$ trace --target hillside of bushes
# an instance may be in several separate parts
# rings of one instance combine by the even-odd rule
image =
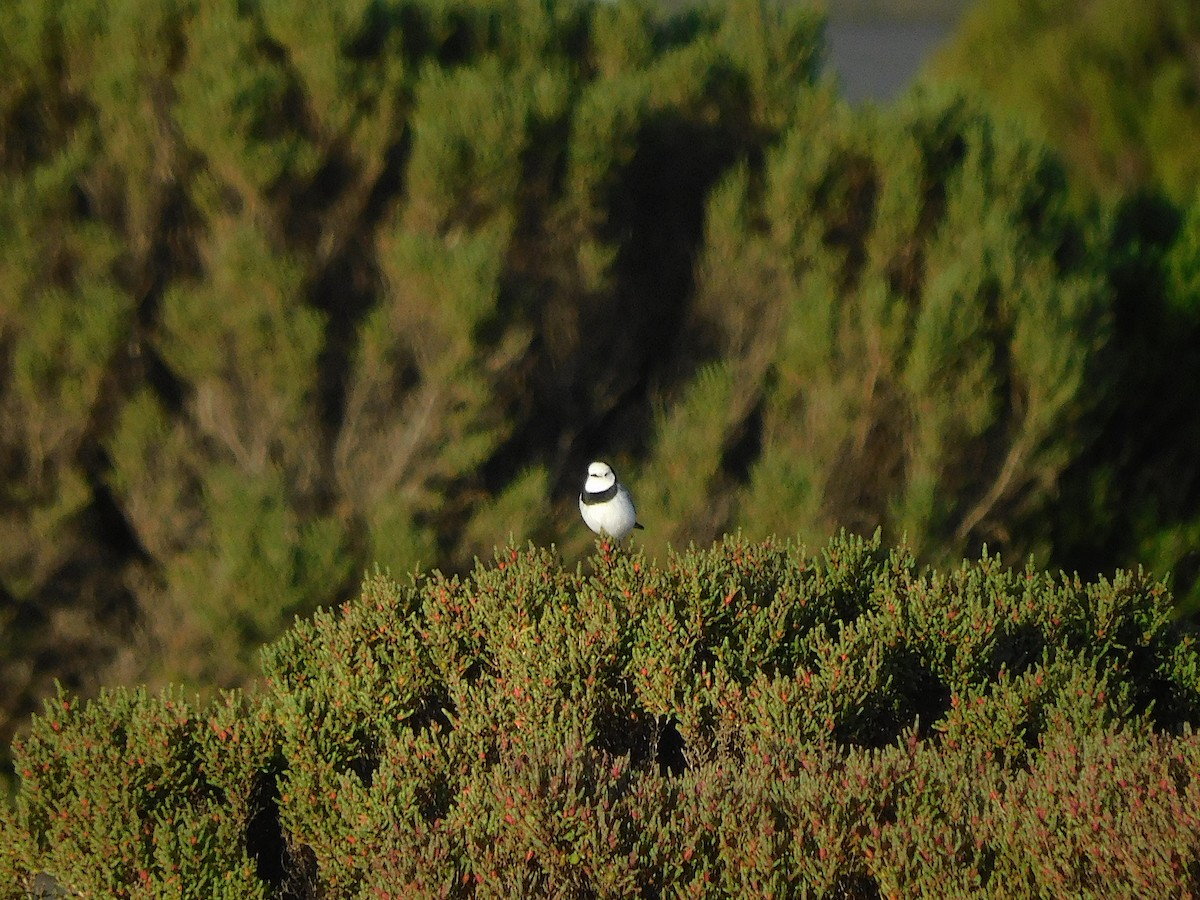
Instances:
[[[607,458],[636,493],[648,559],[740,531],[751,541],[785,533],[817,547],[843,527],[907,547],[916,563],[948,571],[983,550],[1087,579],[1140,565],[1167,577],[1181,612],[1200,604],[1200,394],[1200,203],[1185,191],[1187,160],[1164,152],[1151,177],[1101,192],[1055,133],[1023,122],[981,86],[934,80],[890,109],[850,109],[822,78],[822,16],[807,7],[738,0],[661,14],[642,4],[546,0],[73,0],[0,3],[0,684],[0,741],[5,747],[59,682],[73,711],[103,686],[127,686],[94,709],[184,710],[179,737],[209,712],[161,689],[212,696],[256,681],[258,652],[296,619],[347,601],[371,567],[464,575],[506,541],[557,547],[568,568],[591,551],[574,502],[587,461]],[[1134,78],[1112,66],[1076,102],[1142,109],[1123,94],[1152,88],[1179,146],[1191,146],[1186,54],[1195,35],[1186,0],[1160,0],[1162,28],[1133,30],[1147,50]],[[272,802],[197,782],[189,803],[212,802],[223,823]],[[288,879],[319,865],[297,850]],[[276,747],[267,730],[246,746]],[[898,698],[897,723],[916,712]]]
[[[1200,137],[1200,7],[1185,0],[1157,0],[1136,6],[1100,0],[1078,4],[1056,0],[996,0],[973,7],[954,37],[929,66],[924,82],[937,86],[956,85],[980,101],[999,119],[1017,122],[1061,159],[1076,209],[1100,206],[1110,223],[1108,279],[1113,288],[1110,381],[1096,406],[1094,438],[1065,470],[1055,512],[1055,557],[1070,567],[1103,572],[1106,565],[1138,563],[1172,575],[1193,612],[1197,605],[1196,577],[1200,570],[1200,528],[1195,513],[1200,495],[1200,409],[1190,388],[1200,377],[1200,157],[1191,150]]]
[[[814,555],[789,544],[736,538],[652,561],[641,552],[601,545],[583,564],[566,565],[550,550],[509,546],[462,578],[430,572],[401,583],[383,574],[368,576],[359,599],[301,622],[262,654],[262,689],[199,703],[177,691],[108,690],[89,703],[60,692],[14,748],[22,785],[16,813],[3,819],[0,883],[51,885],[94,897],[584,897],[1191,896],[1200,890],[1200,650],[1196,632],[1174,625],[1170,592],[1140,572],[1091,583],[1008,566],[992,554],[941,572],[920,568],[909,551],[843,535]]]
[[[928,66],[927,82],[952,81],[965,86],[1004,115],[1017,118],[1058,151],[1079,184],[1081,195],[1096,194],[1115,201],[1149,187],[1184,205],[1194,201],[1200,174],[1200,160],[1191,150],[1191,137],[1200,132],[1200,77],[1194,56],[1200,41],[1200,8],[1179,0],[1151,0],[1135,6],[1111,0],[1086,0],[1078,4],[1055,0],[997,0],[972,6],[954,36]]]

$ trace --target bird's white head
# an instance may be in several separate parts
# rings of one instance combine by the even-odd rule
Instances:
[[[596,493],[609,489],[616,481],[616,476],[612,469],[607,463],[597,461],[591,463],[588,467],[584,490],[589,493]]]

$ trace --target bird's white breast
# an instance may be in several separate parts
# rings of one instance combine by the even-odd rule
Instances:
[[[629,495],[622,485],[610,500],[596,504],[586,504],[581,497],[579,504],[583,519],[590,529],[598,534],[603,533],[619,540],[623,538],[634,528],[636,521],[636,511]],[[590,485],[585,487],[590,491]]]

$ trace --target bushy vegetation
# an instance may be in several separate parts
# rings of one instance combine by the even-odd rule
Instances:
[[[932,96],[878,120],[816,99],[798,108],[791,127],[758,170],[739,166],[712,192],[691,320],[699,358],[711,359],[663,417],[641,495],[667,511],[668,534],[687,539],[703,522],[712,538],[735,525],[763,535],[790,521],[814,542],[846,525],[907,536],[927,559],[950,559],[987,541],[1028,552],[1047,549],[1048,535],[1038,527],[1055,502],[1061,471],[1087,444],[1085,424],[1108,365],[1109,297],[1092,237],[1068,210],[1060,171],[1043,151],[957,101]]]
[[[988,545],[1012,558],[1092,573],[1146,560],[1194,605],[1200,512],[1200,400],[1187,388],[1200,374],[1200,213],[1176,197],[1099,210],[1082,200],[1077,168],[976,100],[934,87],[889,110],[850,110],[819,80],[822,18],[805,7],[739,0],[659,17],[635,2],[400,0],[200,2],[196,0],[15,0],[0,6],[0,671],[0,738],[61,681],[76,695],[110,683],[149,685],[120,702],[165,712],[157,689],[169,681],[204,690],[247,683],[258,650],[297,616],[342,603],[371,564],[462,573],[510,535],[580,558],[592,537],[577,522],[578,477],[591,457],[608,457],[635,490],[651,556],[740,529],[749,537],[794,533],[817,545],[842,526],[906,541],[917,561],[945,566]],[[203,781],[178,809],[226,809],[204,835],[227,834],[231,788]],[[172,694],[183,743],[202,711]]]
[[[196,705],[174,692],[112,691],[87,704],[60,692],[15,748],[23,785],[0,870],[20,887],[38,874],[85,896],[487,897],[964,896],[1180,896],[1200,891],[1200,655],[1195,634],[1173,625],[1170,593],[1139,573],[1093,583],[1005,567],[992,555],[943,573],[921,570],[908,550],[886,550],[876,538],[838,537],[814,558],[791,546],[733,538],[651,563],[642,553],[602,547],[585,564],[566,568],[546,550],[507,548],[463,578],[427,573],[403,585],[380,573],[366,579],[360,599],[301,622],[263,654],[264,688]]]
[[[0,285],[0,415],[0,566],[5,726],[58,675],[77,687],[113,680],[235,685],[251,671],[255,650],[297,615],[348,597],[360,572],[377,559],[402,570],[436,562],[460,570],[508,536],[558,536],[582,466],[602,445],[599,423],[614,417],[608,452],[628,453],[648,432],[629,420],[676,357],[660,348],[683,317],[706,189],[726,167],[776,133],[816,70],[820,17],[803,10],[769,16],[754,1],[659,22],[635,5],[465,2],[313,3],[21,3],[0,9]]]
[[[1114,292],[1107,387],[1093,390],[1097,400],[1090,422],[1094,437],[1063,473],[1060,501],[1052,512],[1054,557],[1062,565],[1097,571],[1118,561],[1139,563],[1175,575],[1177,588],[1194,610],[1200,596],[1194,586],[1200,569],[1200,481],[1194,461],[1200,453],[1200,399],[1185,387],[1200,379],[1200,222],[1200,158],[1191,150],[1200,140],[1200,82],[1194,61],[1200,41],[1200,8],[1187,0],[1157,0],[1136,6],[1100,0],[1080,4],[1063,0],[1001,0],[977,6],[928,70],[927,84],[963,86],[996,117],[1015,122],[1053,148],[1064,164],[1074,208],[1100,207],[1107,232],[1108,281]]]
[[[1192,203],[1200,176],[1200,161],[1190,147],[1200,128],[1200,100],[1194,56],[1200,37],[1200,11],[1190,0],[1153,0],[1135,5],[1109,0],[998,0],[973,6],[952,39],[929,67],[930,81],[953,80],[983,94],[1006,114],[1021,119],[1060,153],[1088,192],[1114,200],[1152,185],[1177,202]]]

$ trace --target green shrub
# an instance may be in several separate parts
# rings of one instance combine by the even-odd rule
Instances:
[[[23,862],[29,872],[48,871],[63,888],[89,896],[209,896],[244,897],[267,896],[247,853],[247,827],[256,812],[261,779],[278,750],[272,720],[231,694],[201,711],[174,689],[152,698],[144,691],[119,689],[82,704],[62,691],[46,707],[20,748],[18,814],[35,851]]]
[[[1047,149],[969,101],[935,88],[887,110],[851,110],[820,82],[822,15],[802,4],[739,0],[658,15],[639,3],[467,0],[218,0],[9,0],[0,14],[0,594],[0,738],[62,682],[84,696],[106,683],[232,687],[251,677],[254,653],[293,620],[351,595],[354,575],[376,559],[402,572],[437,564],[460,574],[507,534],[582,555],[590,540],[574,505],[580,471],[592,456],[610,457],[636,490],[652,553],[741,529],[820,542],[840,527],[904,538],[920,561],[943,565],[988,546],[1047,565],[1094,572],[1140,560],[1174,576],[1180,598],[1200,596],[1193,570],[1200,493],[1195,422],[1197,213],[1167,203],[1096,221]],[[1193,158],[1155,130],[1184,133],[1192,115],[1178,50],[1195,25],[1180,14],[1158,29],[1124,10],[1137,61],[1113,43],[1112,25],[1085,23],[1087,76],[1141,90],[1070,97],[1101,105],[1105,155],[1143,132],[1164,185],[1187,185]],[[853,717],[830,704],[839,739],[883,740],[924,705],[886,685],[930,678],[933,663],[897,638],[873,651]],[[711,701],[683,697],[681,683],[631,683],[657,711],[673,707],[697,763],[721,751]],[[616,656],[709,666],[669,616]],[[845,631],[815,622],[801,651],[817,656],[877,646],[867,619]],[[620,703],[599,696],[568,716],[586,739]],[[730,656],[711,675],[747,684],[757,660]],[[776,603],[747,641],[796,624]]]
[[[20,884],[39,874],[91,896],[185,895],[338,897],[677,896],[970,896],[983,893],[1170,896],[1200,892],[1200,653],[1195,634],[1172,622],[1169,592],[1140,573],[1092,583],[1004,566],[989,555],[944,574],[919,570],[907,550],[887,551],[876,538],[838,537],[815,558],[789,546],[730,537],[711,549],[670,554],[660,566],[639,553],[603,545],[585,565],[567,569],[547,550],[507,548],[463,579],[424,574],[403,586],[378,573],[366,579],[361,599],[302,622],[263,654],[264,685],[252,696],[228,695],[200,709],[170,690],[158,698],[118,690],[83,705],[62,692],[14,749],[22,780],[16,819],[0,822],[13,841],[0,861]]]
[[[1153,0],[1135,7],[1110,0],[1093,0],[1083,16],[1077,4],[1063,0],[1003,0],[975,8],[929,67],[929,78],[960,83],[986,96],[1008,115],[1021,118],[1061,152],[1082,191],[1111,198],[1149,187],[1159,189],[1178,202],[1192,201],[1200,165],[1187,147],[1200,135],[1200,100],[1195,89],[1188,48],[1200,37],[1200,18],[1190,0]]]
[[[959,98],[940,94],[914,97],[887,116],[854,116],[822,96],[809,94],[760,166],[739,166],[712,191],[688,334],[717,359],[684,384],[661,422],[647,467],[662,497],[651,491],[643,502],[645,521],[663,524],[646,538],[655,546],[712,538],[737,526],[756,536],[793,529],[814,542],[843,527],[905,536],[921,559],[945,562],[989,544],[1044,559],[1051,550],[1044,523],[1066,466],[1087,447],[1087,416],[1103,394],[1111,299],[1088,224],[1068,211],[1066,189],[1055,160],[1013,129],[1002,127]]]
[[[925,83],[958,84],[995,116],[1013,120],[1055,150],[1069,179],[1073,207],[1105,207],[1107,278],[1114,292],[1108,380],[1083,431],[1089,436],[1059,482],[1062,501],[1049,511],[1055,562],[1063,568],[1100,571],[1106,566],[1144,564],[1173,575],[1177,598],[1188,609],[1200,608],[1200,569],[1193,549],[1200,534],[1200,488],[1190,463],[1200,451],[1200,407],[1193,392],[1178,389],[1200,377],[1200,311],[1196,308],[1200,209],[1198,156],[1189,149],[1200,139],[1200,95],[1195,89],[1187,50],[1200,38],[1200,17],[1190,0],[1155,0],[1135,7],[1109,0],[1095,0],[1081,17],[1079,4],[1057,0],[999,0],[975,8],[930,66]]]
[[[558,450],[645,387],[640,371],[661,361],[657,340],[685,300],[706,191],[728,163],[772,136],[816,77],[820,16],[808,10],[773,11],[755,0],[663,17],[629,4],[478,0],[321,3],[16,0],[0,9],[0,283],[0,412],[8,426],[0,437],[0,671],[13,688],[0,703],[0,737],[45,696],[55,675],[84,692],[107,680],[230,687],[249,677],[251,655],[294,617],[349,595],[348,574],[379,558],[405,571],[435,562],[460,571],[504,534],[549,541],[567,533],[559,482],[591,449]]]

